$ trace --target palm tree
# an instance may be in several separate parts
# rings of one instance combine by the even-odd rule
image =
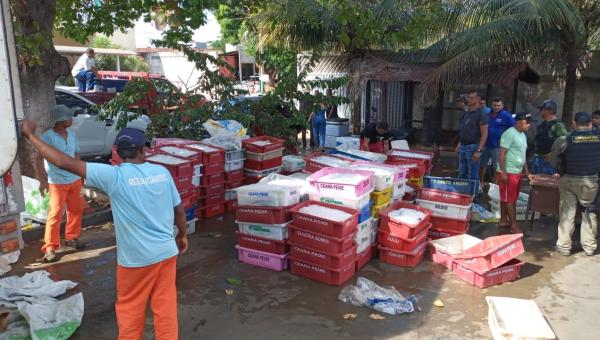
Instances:
[[[443,62],[436,72],[427,79],[428,85],[449,84],[484,71],[494,65],[505,63],[536,62],[550,69],[555,76],[564,80],[565,88],[562,120],[570,124],[574,106],[577,76],[586,68],[591,51],[600,48],[600,0],[454,0],[446,6],[446,18],[441,26],[446,36],[427,50],[441,55]]]

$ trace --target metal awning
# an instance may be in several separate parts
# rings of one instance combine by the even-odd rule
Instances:
[[[99,54],[111,55],[120,56],[135,56],[138,54],[134,51],[111,48],[93,48],[96,53]],[[66,54],[81,55],[87,51],[88,47],[74,46],[54,45],[56,51],[60,54]]]

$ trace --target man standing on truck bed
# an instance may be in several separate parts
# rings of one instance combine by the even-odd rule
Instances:
[[[65,229],[65,246],[79,249],[83,245],[77,240],[81,233],[83,206],[83,200],[80,194],[82,183],[81,177],[75,174],[57,167],[44,159],[45,169],[47,173],[49,186],[49,208],[45,230],[42,262],[53,262],[57,260],[55,250],[61,246],[60,232],[63,213],[66,205],[67,221]],[[40,136],[44,142],[66,155],[79,160],[79,145],[76,135],[71,129],[74,112],[64,105],[57,105],[50,110],[53,126]]]
[[[186,220],[185,211],[173,180],[168,170],[161,166],[144,162],[144,151],[146,140],[143,132],[137,129],[127,128],[120,132],[116,139],[117,153],[126,162],[118,166],[85,162],[68,156],[42,141],[35,134],[36,125],[33,121],[23,120],[21,128],[21,132],[45,159],[59,167],[85,178],[88,185],[99,188],[109,195],[113,212],[117,246],[117,269],[116,273],[117,301],[115,306],[120,339],[141,339],[144,332],[146,309],[149,299],[153,314],[155,338],[159,340],[167,340],[178,339],[176,276],[176,256],[187,251]],[[179,233],[175,239],[173,227],[175,220]]]
[[[73,67],[71,73],[77,83],[79,93],[80,92],[92,91],[94,88],[94,83],[96,78],[99,77],[96,69],[95,60],[95,52],[92,48],[88,48],[86,52],[79,58]]]

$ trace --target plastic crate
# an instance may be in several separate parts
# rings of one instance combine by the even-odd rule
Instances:
[[[245,156],[246,154],[246,161],[262,162],[265,161],[282,158],[284,148],[272,151],[265,153],[258,153],[250,152],[246,151]]]
[[[400,251],[410,252],[414,250],[421,245],[426,241],[428,237],[428,232],[431,226],[429,226],[419,234],[414,237],[410,239],[404,239],[393,235],[383,230],[378,230],[378,241],[380,245],[389,249]]]
[[[266,160],[261,161],[249,160],[251,159],[246,160],[244,164],[244,168],[248,170],[261,171],[274,168],[277,167],[281,167],[283,163],[281,156],[276,158],[274,158]]]
[[[345,251],[338,253],[325,252],[325,251],[313,249],[307,246],[290,242],[290,256],[301,261],[335,269],[339,269],[355,262],[357,257],[356,246],[353,247]]]
[[[468,223],[466,226],[466,230],[462,232],[457,232],[457,231],[441,229],[441,228],[432,227],[429,231],[428,235],[430,239],[435,240],[464,234],[468,232],[469,227]]]
[[[187,190],[193,189],[194,187],[192,182],[193,176],[186,176],[182,177],[173,177],[173,179],[176,189],[180,192]]]
[[[432,216],[456,220],[461,221],[469,221],[471,216],[471,205],[464,206],[462,205],[457,205],[446,203],[441,203],[427,200],[417,199],[416,202],[417,205],[422,207],[431,211]]]
[[[457,234],[461,234],[465,233],[468,229],[469,221],[463,221],[452,219],[438,217],[432,216],[431,219],[431,223],[435,229],[440,229],[452,232],[456,235]]]
[[[443,265],[448,269],[452,269],[452,265],[454,261],[454,257],[469,248],[476,245],[481,242],[481,239],[466,234],[464,235],[460,235],[444,238],[433,240],[430,241],[430,252],[433,262]]]
[[[440,190],[427,188],[423,188],[418,191],[417,196],[419,199],[441,203],[445,203],[454,205],[467,206],[471,204],[473,200],[473,196],[458,193]]]
[[[362,252],[357,254],[356,269],[357,271],[361,269],[369,263],[374,257],[377,251],[377,246],[371,246],[366,249],[366,250]]]
[[[244,156],[245,150],[241,149],[237,150],[227,150],[225,154],[225,161],[230,162],[228,161],[240,160],[244,159]]]
[[[370,201],[364,207],[359,210],[358,222],[359,224],[371,218],[372,218],[371,213],[371,209],[372,205]]]
[[[406,179],[409,170],[405,167],[389,164],[373,162],[363,161],[357,161],[352,164],[351,167],[355,165],[363,165],[367,166],[371,168],[377,168],[381,169],[388,170],[394,173],[393,182],[395,183]]]
[[[260,171],[248,170],[250,169],[245,169],[245,177],[248,178],[252,178],[258,181],[263,178],[269,175],[275,173],[279,173],[283,167],[279,166],[281,167],[277,167]]]
[[[370,195],[372,202],[373,205],[382,205],[390,202],[393,192],[393,188],[390,188],[383,191],[373,191]]]
[[[285,254],[289,252],[289,246],[285,240],[275,240],[257,236],[255,235],[245,234],[241,232],[236,230],[235,233],[238,239],[238,245],[245,248],[261,251],[269,253],[281,255]]]
[[[200,186],[199,188],[200,196],[205,197],[205,196],[209,196],[221,193],[225,191],[225,187],[224,183],[219,183],[221,184],[214,184],[206,186]]]
[[[293,225],[328,236],[338,237],[341,238],[355,232],[358,224],[358,212],[354,209],[313,201],[307,201],[300,203],[290,209],[293,217]],[[301,209],[309,205],[314,205],[342,211],[350,215],[345,221],[336,221],[330,220],[325,217],[319,217],[300,212]]]
[[[373,185],[372,178],[373,172],[361,170],[356,170],[341,168],[324,168],[312,174],[307,180],[319,193],[333,195],[337,197],[356,197],[361,196],[373,190]],[[330,180],[326,179],[326,176],[333,175],[335,174],[346,174],[359,176],[363,178],[355,184],[351,184],[339,183],[342,181]]]
[[[236,188],[238,204],[248,206],[272,206],[277,207],[294,205],[300,202],[300,197],[299,187],[289,186],[281,186],[260,183]]]
[[[243,182],[245,186],[246,185],[255,184],[259,182],[265,177],[245,177]]]
[[[484,273],[478,273],[461,264],[454,262],[452,266],[453,272],[461,279],[472,285],[480,288],[484,288],[495,285],[502,284],[507,282],[516,280],[519,276],[521,267],[526,263],[517,259],[513,259],[497,268]]]
[[[370,194],[366,193],[358,197],[344,198],[326,194],[310,191],[309,194],[309,199],[313,201],[317,201],[321,202],[335,205],[342,206],[353,209],[361,209],[368,205],[370,201]]]
[[[425,176],[428,169],[424,160],[408,159],[400,159],[392,160],[388,159],[385,163],[386,164],[394,166],[402,167],[407,169],[407,173],[406,178],[419,178]]]
[[[196,164],[202,163],[202,159],[203,153],[201,150],[193,150],[183,147],[180,145],[174,144],[176,145],[165,145],[157,146],[153,149],[159,153],[168,154],[180,158],[189,160]]]
[[[389,161],[417,160],[424,161],[427,170],[431,169],[433,164],[434,153],[430,152],[419,151],[409,150],[403,150],[393,149],[388,152],[387,156]]]
[[[245,161],[244,159],[237,159],[235,160],[225,161],[224,168],[225,172],[241,171],[244,167]],[[242,172],[241,172],[243,177],[243,170]]]
[[[524,253],[524,247],[522,241],[523,234],[517,234],[513,235],[505,235],[490,237],[484,240],[480,243],[462,252],[455,257],[455,261],[473,271],[479,274],[485,273],[493,269],[497,268],[503,264]]]
[[[354,275],[356,271],[355,263],[352,263],[340,269],[336,269],[320,266],[296,259],[290,256],[290,269],[291,273],[303,277],[330,285],[340,286],[351,279]]]
[[[263,223],[251,222],[235,221],[238,225],[239,231],[245,234],[257,236],[280,241],[288,238],[288,227],[291,222],[288,222],[280,224],[269,224]]]
[[[284,140],[269,136],[257,136],[259,137],[249,138],[242,141],[242,145],[246,152],[259,153],[265,153],[279,149],[283,149],[284,145]],[[264,142],[264,144],[260,143]]]
[[[211,218],[217,216],[223,215],[225,211],[225,206],[224,202],[220,202],[218,203],[217,203],[198,208],[198,209],[201,213],[201,215],[205,218]]]
[[[247,248],[236,245],[236,248],[238,252],[238,257],[239,261],[248,264],[276,271],[282,271],[287,269],[287,254],[279,255]]]
[[[478,186],[478,182],[476,180],[462,179],[447,177],[440,177],[424,176],[424,187],[427,188],[440,190],[458,193],[473,196],[477,195]]]
[[[212,174],[221,173],[225,172],[225,163],[223,162],[216,162],[212,163],[204,163],[203,172],[204,175],[208,175]]]
[[[226,201],[225,194],[225,192],[220,192],[220,193],[204,196],[198,198],[199,206],[203,207],[209,205],[213,202],[221,202]]]
[[[194,234],[196,230],[196,222],[199,220],[196,218],[192,218],[191,220],[187,220],[186,223],[186,235]],[[174,229],[174,234],[175,238],[179,233],[179,230],[177,226],[175,224]]]
[[[350,234],[341,238],[333,237],[324,235],[300,228],[299,228],[292,224],[288,226],[289,235],[289,242],[293,242],[293,243],[306,246],[313,249],[333,253],[340,253],[352,248],[354,245],[354,235]]]
[[[283,156],[283,171],[290,173],[294,173],[295,172],[300,171],[305,168],[306,163],[304,159],[302,157],[290,155],[286,155],[288,156]]]
[[[226,190],[225,193],[225,199],[226,201],[237,200],[237,192],[234,190]]]
[[[392,198],[397,198],[401,199],[405,195],[406,191],[407,179],[394,183],[393,191],[392,192]]]
[[[232,189],[240,187],[244,185],[245,183],[243,179],[242,180],[227,182],[225,185],[226,189]]]
[[[200,183],[201,186],[208,186],[216,184],[220,184],[224,182],[225,182],[225,177],[224,173],[217,173],[213,174],[206,174],[202,176]]]
[[[235,182],[238,181],[242,181],[244,178],[244,173],[243,169],[240,169],[232,171],[226,172],[225,173],[225,179],[227,183]]]
[[[236,216],[237,220],[241,221],[271,224],[280,224],[288,222],[292,220],[292,216],[289,210],[292,207],[264,207],[246,206],[236,205]]]
[[[198,150],[202,151],[202,163],[205,165],[215,163],[224,163],[225,159],[225,150],[221,148],[215,146],[200,142],[194,142],[196,143],[184,144],[181,146],[193,150]]]
[[[192,186],[197,187],[201,186],[200,185],[202,175],[198,175],[196,176],[192,176]]]
[[[411,238],[417,235],[422,231],[430,224],[431,212],[418,206],[403,201],[393,202],[393,204],[379,212],[380,222],[380,228],[385,231],[402,238],[407,239]],[[417,225],[409,225],[395,222],[389,218],[389,214],[391,211],[400,209],[401,208],[407,208],[420,211],[425,214],[425,218]]]
[[[147,162],[163,166],[171,173],[172,177],[189,177],[193,176],[193,165],[191,161],[173,156],[165,154],[155,154],[144,158]]]
[[[359,233],[358,232],[354,234],[354,239],[355,243],[357,246],[356,252],[362,252],[368,247],[372,245],[372,232],[370,230]]]
[[[422,188],[424,185],[424,178],[422,177],[418,177],[420,178],[408,178],[407,181],[409,183],[415,187],[418,188]]]
[[[184,197],[181,197],[181,205],[186,209],[192,208],[192,207],[196,206],[196,196],[192,194]]]
[[[399,251],[388,248],[382,246],[378,246],[380,261],[386,263],[397,266],[413,268],[417,266],[423,259],[426,247],[426,243],[422,243],[419,247],[410,252]]]
[[[377,229],[377,224],[373,221],[376,220],[370,217],[366,220],[358,224],[357,229],[357,233],[363,233],[369,231],[369,232],[373,230]]]
[[[365,162],[355,163],[349,165],[348,169],[367,171],[373,172],[372,179],[373,189],[377,191],[385,191],[393,188],[395,173],[391,170],[385,170],[378,173],[374,171],[371,165],[364,164]]]
[[[370,213],[373,218],[379,218],[379,215],[380,211],[386,208],[390,205],[390,204],[389,200],[387,203],[385,203],[378,205],[372,205],[371,208]]]
[[[225,203],[225,211],[228,212],[234,211],[236,206],[236,200],[226,200]]]

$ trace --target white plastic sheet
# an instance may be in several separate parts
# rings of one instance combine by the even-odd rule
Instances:
[[[215,120],[209,119],[202,125],[212,137],[229,135],[227,136],[236,135],[242,137],[246,135],[246,129],[243,125],[238,122],[234,120]]]

